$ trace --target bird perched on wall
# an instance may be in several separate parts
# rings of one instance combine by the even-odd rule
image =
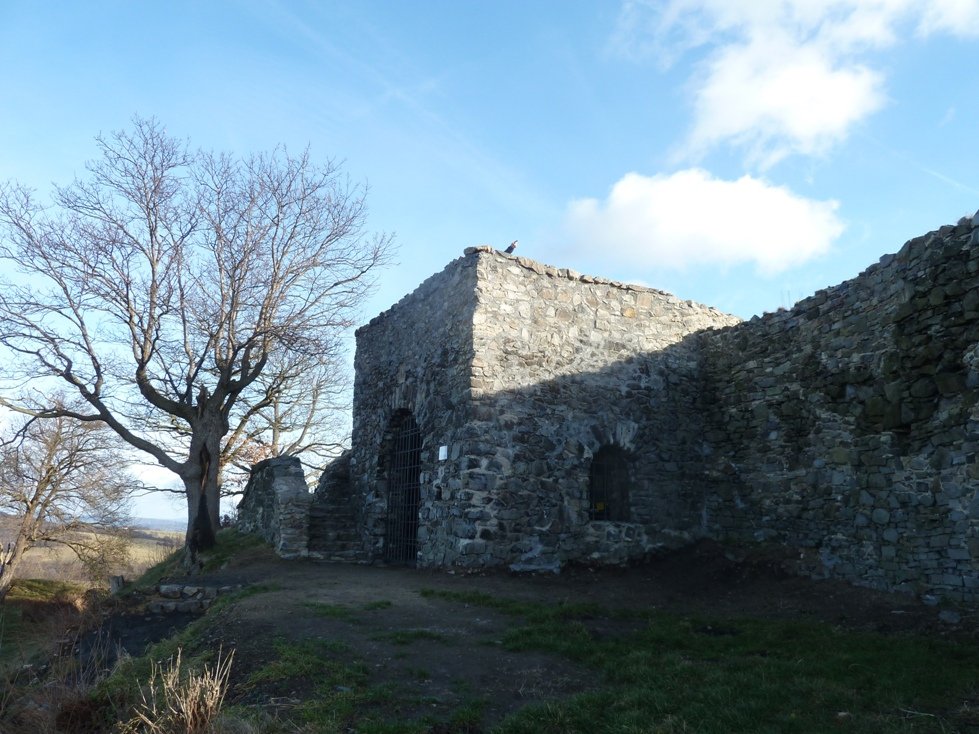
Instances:
[[[518,241],[514,240],[505,250],[504,252],[508,254],[512,254],[516,248],[517,246]]]

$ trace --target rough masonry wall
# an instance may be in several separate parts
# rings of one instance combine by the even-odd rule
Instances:
[[[661,545],[680,542],[700,519],[701,502],[688,502],[701,469],[698,452],[702,422],[695,406],[700,377],[698,340],[692,333],[738,322],[736,318],[662,292],[596,278],[483,248],[467,251],[478,260],[473,336],[471,416],[451,446],[451,455],[462,463],[441,492],[455,517],[439,528],[433,564],[494,565],[504,563],[523,569],[554,568],[571,559],[614,562],[641,555]],[[589,469],[593,455],[603,445],[616,445],[629,453],[632,488],[630,522],[591,521],[589,515]]]
[[[866,585],[940,593],[956,599],[979,599],[979,462],[979,232],[974,221],[966,220],[911,241],[854,280],[816,293],[789,311],[772,314],[708,336],[703,409],[712,419],[705,436],[710,474],[704,524],[714,534],[741,539],[772,539],[800,548],[809,573],[843,577]]]
[[[236,526],[242,532],[259,534],[274,548],[279,556],[285,558],[305,557],[308,552],[308,524],[311,499],[300,460],[295,457],[277,457],[262,461],[252,467],[251,474],[238,507]]]
[[[419,543],[425,548],[429,535],[444,532],[442,526],[448,521],[445,509],[436,509],[443,474],[460,470],[458,455],[438,464],[437,449],[454,441],[454,431],[467,420],[472,352],[472,320],[476,275],[475,258],[462,257],[449,264],[444,270],[423,282],[413,293],[357,331],[351,464],[353,493],[359,512],[357,523],[362,535],[362,548],[367,558],[379,558],[383,548],[387,508],[386,443],[390,438],[392,418],[400,411],[410,411],[421,432],[421,494],[418,533]],[[425,556],[418,561],[423,565],[432,565]]]

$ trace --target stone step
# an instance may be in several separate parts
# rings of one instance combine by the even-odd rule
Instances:
[[[360,537],[357,529],[347,526],[320,526],[318,527],[310,526],[309,533],[311,537],[330,538],[347,538],[356,539]]]
[[[310,510],[309,517],[309,522],[333,522],[344,525],[348,524],[352,525],[356,523],[357,519],[352,512],[343,512],[345,513],[327,511],[321,512]]]
[[[162,614],[173,613],[202,612],[209,608],[215,599],[219,596],[241,590],[244,585],[212,585],[172,583],[166,582],[158,585],[156,590],[159,597],[147,602],[147,610],[151,613]]]
[[[352,541],[342,542],[319,542],[311,541],[308,546],[310,550],[315,550],[321,552],[360,552],[360,544]]]
[[[356,563],[366,563],[369,561],[359,548],[340,552],[328,550],[322,550],[322,551],[310,549],[309,553],[309,557],[315,560],[319,560],[331,562]]]
[[[355,527],[356,523],[355,518],[320,517],[310,516],[309,521],[310,526],[324,526],[322,525],[341,527]]]
[[[356,511],[348,491],[334,494],[316,496],[309,510],[308,544],[310,558],[336,562],[366,562],[366,557],[361,547],[361,539],[357,524]]]

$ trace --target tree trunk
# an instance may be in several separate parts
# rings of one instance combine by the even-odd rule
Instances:
[[[24,553],[29,547],[22,527],[14,544],[8,543],[7,549],[0,547],[0,605],[4,602],[14,580],[17,569],[21,563]]]
[[[206,436],[202,442],[192,441],[191,450],[192,470],[182,476],[187,499],[188,521],[185,543],[191,565],[196,563],[198,553],[214,547],[216,534],[220,524],[220,486],[218,481],[220,465],[220,433],[212,436]]]

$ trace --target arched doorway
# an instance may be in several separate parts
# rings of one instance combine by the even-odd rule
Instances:
[[[392,419],[387,460],[387,482],[388,490],[383,557],[385,562],[414,565],[417,555],[417,537],[420,494],[420,471],[421,437],[419,429],[410,411],[399,411]]]
[[[630,520],[630,482],[628,454],[616,445],[604,445],[596,452],[590,465],[589,488],[590,516],[592,520],[604,520],[626,522]]]

